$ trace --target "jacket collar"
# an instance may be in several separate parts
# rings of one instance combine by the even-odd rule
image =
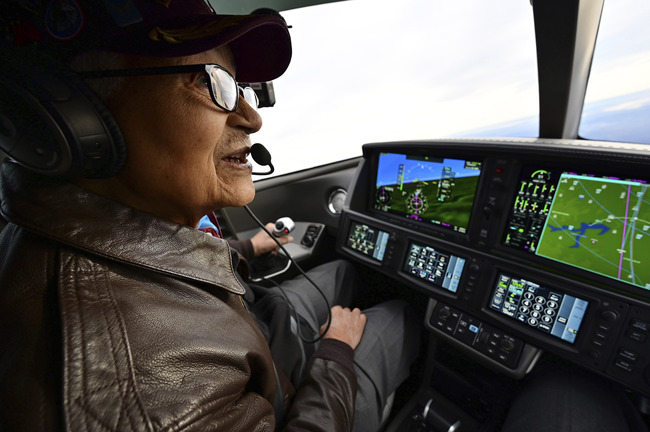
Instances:
[[[0,181],[0,210],[6,220],[40,235],[99,256],[174,276],[215,285],[241,296],[245,291],[234,271],[233,255],[227,242],[195,229],[164,220],[93,194],[71,183],[34,174],[15,163],[6,161],[2,165]]]

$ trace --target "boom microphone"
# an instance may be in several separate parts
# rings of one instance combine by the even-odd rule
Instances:
[[[261,173],[259,172],[252,172],[253,175],[268,175],[274,173],[274,167],[271,162],[271,156],[267,149],[263,145],[259,143],[254,143],[251,148],[251,155],[254,161],[258,164],[264,166],[270,166],[270,171]]]

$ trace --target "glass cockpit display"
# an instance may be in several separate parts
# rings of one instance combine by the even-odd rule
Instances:
[[[588,306],[588,301],[570,295],[562,292],[545,287],[530,281],[501,274],[492,295],[489,307],[493,310],[525,324],[542,332],[546,333],[570,343],[574,343],[577,336]]]
[[[559,175],[543,169],[526,169],[523,173],[511,211],[505,235],[504,244],[531,252],[535,252],[554,197],[558,181]]]
[[[389,233],[361,223],[352,223],[350,229],[346,245],[350,248],[381,262],[383,261],[386,248],[389,238]]]
[[[415,243],[411,243],[409,250],[407,254],[403,269],[405,273],[425,281],[433,285],[444,289],[453,293],[457,292],[465,264],[465,259],[446,252],[441,251],[429,246],[426,246]]]
[[[481,171],[481,162],[455,159],[388,153],[379,153],[373,209],[431,224],[441,226],[464,234],[467,230]]]
[[[648,183],[643,180],[625,179],[557,171],[528,169],[524,172],[510,215],[503,242],[507,245],[527,251],[536,255],[576,267],[650,290],[650,215],[650,196]]]

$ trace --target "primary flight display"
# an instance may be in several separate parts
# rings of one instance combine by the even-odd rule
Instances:
[[[413,220],[444,227],[465,234],[468,226],[481,170],[481,162],[428,156],[390,153],[380,153],[377,168],[373,209],[407,217]]]

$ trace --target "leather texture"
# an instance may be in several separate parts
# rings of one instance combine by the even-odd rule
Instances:
[[[272,431],[275,426],[273,404],[277,380],[267,342],[241,300],[246,286],[235,270],[239,257],[225,241],[191,228],[171,223],[91,194],[70,183],[38,176],[7,160],[2,166],[0,211],[8,223],[0,235],[0,414],[0,430],[41,431]],[[357,382],[353,369],[328,357],[318,357],[318,350],[309,363],[306,378],[296,393],[285,379],[283,389],[288,408],[285,430],[351,431]]]

